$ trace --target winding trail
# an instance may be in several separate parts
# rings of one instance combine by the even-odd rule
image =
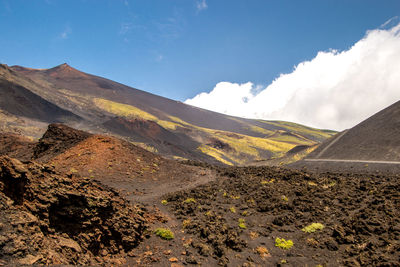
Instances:
[[[304,159],[304,161],[309,162],[339,162],[358,163],[364,163],[369,164],[367,163],[374,164],[400,164],[400,162],[398,161],[382,161],[364,160],[355,160],[337,159]]]
[[[340,134],[338,135],[336,139],[335,139],[320,152],[316,157],[316,158],[320,158],[325,152],[328,149],[343,137],[348,131],[349,130],[346,130],[344,131]]]

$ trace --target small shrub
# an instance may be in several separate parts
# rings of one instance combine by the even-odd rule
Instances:
[[[163,239],[168,240],[174,239],[174,235],[172,231],[168,229],[162,228],[158,228],[155,230],[155,234]]]
[[[235,207],[230,207],[230,211],[233,213],[236,213],[236,211]]]
[[[282,238],[283,239],[279,238],[276,238],[275,242],[275,246],[280,248],[283,249],[289,249],[294,245],[292,240],[286,240]]]
[[[168,204],[168,201],[167,200],[163,200],[162,199],[161,204],[166,205]]]
[[[253,240],[258,238],[259,236],[260,235],[256,232],[250,232],[250,234],[249,234],[251,239]]]
[[[190,219],[186,219],[185,221],[184,219],[182,226],[183,224],[183,228],[187,228],[191,223],[191,220]]]
[[[333,181],[328,184],[323,185],[322,187],[325,189],[327,189],[336,185],[336,183],[337,182]]]
[[[261,247],[257,247],[256,250],[256,251],[260,256],[262,258],[269,256],[270,256],[268,249],[266,247],[260,246]]]
[[[317,231],[318,230],[322,230],[324,227],[324,225],[320,223],[313,223],[303,228],[302,231],[308,233],[313,233]]]
[[[275,179],[272,179],[268,180],[262,180],[261,183],[263,185],[274,183]]]
[[[242,216],[247,216],[248,215],[248,211],[243,211],[242,214]]]
[[[316,247],[319,245],[319,242],[313,238],[308,238],[306,241],[306,242],[309,246]]]
[[[289,201],[288,197],[287,197],[283,195],[281,198],[283,201],[288,202]]]
[[[239,225],[238,223],[239,228],[244,229],[246,229],[247,228],[245,223],[245,219],[241,218],[239,220]]]
[[[188,198],[183,201],[185,203],[196,203],[196,200],[193,198]]]
[[[237,196],[232,195],[230,196],[232,200],[233,198],[234,200],[242,198],[239,196],[241,195]]]

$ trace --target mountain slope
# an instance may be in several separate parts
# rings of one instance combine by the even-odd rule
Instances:
[[[308,158],[319,159],[335,159],[358,160],[393,161],[400,161],[400,101],[399,101],[374,115],[352,128],[328,140],[308,156]]]
[[[80,120],[79,116],[76,115],[69,111],[65,110],[54,104],[44,99],[18,83],[4,79],[0,79],[0,105],[3,110],[18,116],[26,117],[37,120],[52,123],[50,122],[76,121]]]
[[[78,118],[82,118],[82,123],[76,123],[72,119],[64,122],[73,127],[95,133],[108,133],[122,137],[149,150],[154,151],[166,156],[230,164],[245,164],[266,159],[282,157],[288,151],[299,145],[306,146],[315,146],[335,133],[331,131],[314,129],[305,126],[287,122],[244,119],[225,115],[194,107],[183,103],[158,96],[111,81],[104,78],[81,72],[65,64],[53,68],[41,70],[26,68],[18,66],[9,67],[5,65],[0,69],[0,79],[18,84],[63,110],[68,111]],[[11,109],[10,113],[16,116],[21,116]],[[46,121],[41,118],[37,121]]]

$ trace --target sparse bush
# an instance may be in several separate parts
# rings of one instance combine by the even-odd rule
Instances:
[[[272,179],[268,180],[262,180],[261,183],[263,185],[274,183],[275,179]]]
[[[168,201],[167,200],[163,200],[162,199],[161,204],[166,205],[168,204]]]
[[[256,250],[256,251],[260,256],[262,258],[269,256],[270,256],[268,249],[266,247],[260,246],[261,247],[257,247]]]
[[[258,238],[259,236],[260,235],[256,232],[250,232],[250,234],[249,234],[251,239],[253,240]]]
[[[333,181],[328,184],[323,185],[322,187],[325,189],[332,187],[336,185],[336,183],[337,182]]]
[[[162,228],[158,228],[155,230],[155,234],[163,239],[168,240],[174,239],[174,235],[172,231],[168,229]]]
[[[230,207],[230,211],[233,213],[236,213],[236,211],[235,207]]]
[[[191,220],[190,219],[186,219],[185,221],[184,219],[182,226],[183,224],[183,228],[187,228],[191,223]]]
[[[239,228],[244,229],[246,229],[247,228],[245,223],[245,219],[241,218],[239,220],[239,225],[238,223]]]
[[[281,198],[283,201],[288,202],[289,201],[288,196],[287,198],[284,194]]]
[[[196,203],[196,200],[193,198],[188,198],[183,201],[185,203]]]
[[[282,238],[276,238],[275,242],[275,246],[280,248],[282,249],[286,249],[286,250],[291,248],[294,245],[292,240],[286,240]]]
[[[308,233],[313,233],[317,231],[318,230],[322,230],[324,227],[324,225],[320,223],[313,223],[303,228],[302,231]]]

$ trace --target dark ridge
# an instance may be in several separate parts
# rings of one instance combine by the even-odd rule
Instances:
[[[76,122],[81,120],[80,117],[69,111],[63,109],[37,95],[24,87],[3,79],[0,79],[0,107],[4,110],[12,114],[37,120],[50,123],[75,121]]]
[[[23,161],[30,160],[33,154],[33,148],[35,147],[35,143],[29,139],[23,136],[17,134],[7,133],[0,133],[0,155],[6,155]]]
[[[340,136],[340,133],[324,142],[321,147],[314,151],[308,158],[314,158],[323,151],[319,158],[324,159],[337,159],[360,160],[391,161],[400,161],[400,101],[399,101],[374,115],[347,131]],[[325,151],[322,150],[327,147]]]
[[[34,149],[34,158],[39,160],[45,162],[54,157],[58,155],[82,141],[91,136],[91,134],[83,131],[77,130],[62,124],[50,124],[47,130]]]
[[[299,145],[297,146],[296,146],[287,152],[287,154],[295,154],[305,150],[311,147],[312,146],[303,145]]]

